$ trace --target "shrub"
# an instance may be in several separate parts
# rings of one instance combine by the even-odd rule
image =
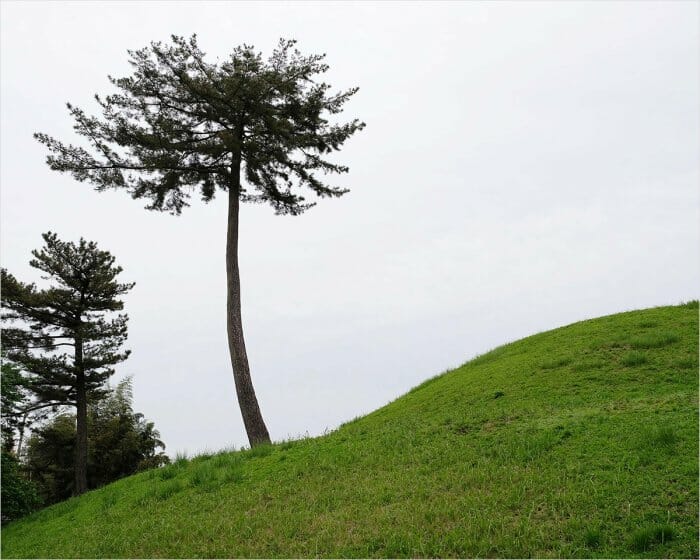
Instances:
[[[37,509],[41,505],[36,486],[22,476],[19,462],[13,455],[3,450],[1,464],[1,497],[2,505],[1,516],[2,524],[18,519]]]

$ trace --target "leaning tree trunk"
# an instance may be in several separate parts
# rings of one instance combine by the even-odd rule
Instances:
[[[75,341],[75,361],[74,365],[76,369],[76,429],[75,466],[75,483],[74,494],[79,495],[87,492],[87,463],[88,449],[87,426],[87,400],[85,374],[83,367],[83,346],[81,338],[77,337]]]
[[[240,281],[238,259],[239,200],[240,180],[240,168],[233,167],[234,176],[229,189],[228,222],[226,256],[227,284],[227,329],[230,355],[239,405],[248,437],[251,447],[260,444],[270,442],[270,437],[262,416],[255,393],[251,378],[243,334],[241,310]]]

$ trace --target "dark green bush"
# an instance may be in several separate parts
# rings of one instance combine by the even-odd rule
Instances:
[[[15,456],[3,450],[1,465],[1,477],[2,525],[18,519],[37,509],[41,504],[35,484],[23,477],[19,463]]]

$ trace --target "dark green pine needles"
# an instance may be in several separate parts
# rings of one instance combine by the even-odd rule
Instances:
[[[278,213],[299,214],[313,205],[291,190],[295,185],[308,187],[319,197],[336,197],[346,193],[346,189],[326,185],[316,174],[345,173],[348,168],[323,158],[339,148],[354,133],[365,126],[356,119],[343,124],[332,124],[327,116],[338,114],[357,88],[329,95],[330,86],[315,79],[328,70],[323,55],[302,56],[294,47],[295,40],[281,40],[267,62],[248,45],[236,47],[228,59],[220,64],[206,62],[194,35],[189,40],[174,35],[170,46],[155,41],[147,48],[129,52],[134,72],[130,77],[108,79],[121,92],[104,98],[94,96],[102,109],[102,119],[88,116],[83,110],[68,104],[78,134],[89,141],[91,150],[63,143],[43,133],[34,136],[52,152],[47,161],[53,170],[71,172],[76,179],[93,183],[97,189],[124,188],[135,198],[149,198],[149,209],[180,213],[195,189],[206,203],[215,197],[216,188],[238,190],[242,202],[269,202]],[[236,170],[242,163],[246,185],[239,183]]]
[[[22,367],[27,377],[27,385],[40,405],[74,405],[77,410],[76,494],[86,491],[87,432],[86,413],[88,400],[96,400],[105,395],[104,383],[114,372],[114,366],[128,358],[129,351],[121,348],[127,337],[127,314],[113,314],[123,309],[123,303],[119,298],[133,287],[134,283],[119,283],[116,278],[122,270],[109,252],[98,249],[96,243],[81,239],[78,244],[59,240],[56,234],[50,232],[43,235],[45,246],[40,250],[32,252],[31,266],[45,273],[51,284],[46,290],[22,282],[2,268],[3,349],[8,359]]]

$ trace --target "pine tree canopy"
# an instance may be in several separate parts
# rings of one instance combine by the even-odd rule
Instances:
[[[114,373],[113,366],[127,358],[130,352],[120,349],[127,337],[127,314],[112,314],[123,309],[123,302],[117,298],[130,290],[134,284],[121,284],[115,279],[122,269],[114,264],[115,259],[109,252],[98,249],[96,243],[83,240],[76,244],[59,240],[56,234],[50,232],[42,235],[46,245],[41,250],[32,252],[31,266],[45,273],[51,285],[45,289],[21,282],[6,270],[2,269],[2,297],[3,347],[9,359],[22,367],[28,379],[28,386],[40,402],[75,405],[77,368],[84,374],[88,395],[98,396],[106,379]],[[75,364],[76,346],[80,347],[80,364]]]
[[[213,199],[217,189],[237,189],[241,201],[270,203],[279,214],[299,214],[313,205],[295,191],[299,187],[307,187],[319,197],[339,197],[348,190],[326,184],[323,175],[348,172],[348,168],[325,158],[365,125],[357,119],[341,124],[331,122],[358,88],[331,94],[329,85],[316,79],[328,69],[323,55],[304,56],[294,48],[295,40],[281,40],[267,61],[249,45],[237,46],[229,58],[219,63],[206,62],[195,35],[188,39],[172,35],[172,45],[153,41],[149,47],[129,52],[133,76],[108,79],[120,92],[97,100],[102,110],[102,118],[87,115],[83,110],[68,104],[78,134],[89,142],[90,149],[63,143],[41,132],[34,136],[49,148],[48,164],[52,169],[71,173],[77,180],[91,182],[99,191],[111,188],[126,189],[134,199],[148,198],[147,208],[179,214],[195,191],[207,202]],[[239,180],[242,165],[245,185]]]

